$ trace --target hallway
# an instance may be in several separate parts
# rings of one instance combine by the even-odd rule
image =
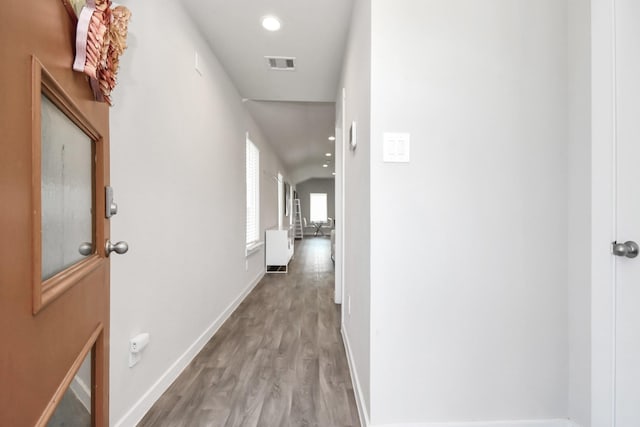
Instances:
[[[330,240],[325,238],[310,238],[296,241],[295,256],[290,265],[290,273],[266,275],[211,340],[145,416],[138,426],[259,426],[268,427],[283,426],[354,427],[360,425],[345,353],[340,334],[340,311],[333,301],[333,265],[330,259]]]

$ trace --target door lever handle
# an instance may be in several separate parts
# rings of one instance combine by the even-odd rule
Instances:
[[[612,242],[612,253],[617,256],[630,258],[634,258],[638,256],[639,250],[640,249],[637,243],[633,241],[628,241],[624,243]]]
[[[124,241],[121,241],[114,244],[109,241],[111,240],[107,240],[105,244],[105,252],[107,257],[113,252],[114,252],[118,254],[123,254],[127,252],[129,248],[128,243]]]

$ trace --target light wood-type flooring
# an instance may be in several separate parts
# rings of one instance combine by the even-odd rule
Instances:
[[[344,348],[340,334],[340,320],[339,307],[333,303],[334,279],[334,268],[330,258],[330,241],[326,238],[306,238],[296,241],[295,255],[288,274],[267,274],[193,361],[162,396],[140,422],[139,426],[292,427],[355,427],[360,425]]]

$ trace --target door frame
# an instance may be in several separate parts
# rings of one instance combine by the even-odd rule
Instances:
[[[616,95],[615,0],[591,0],[591,16],[592,142],[592,194],[591,207],[592,211],[591,288],[591,426],[615,426],[615,353],[616,349],[615,322],[616,281],[615,260],[610,251],[610,245],[616,238],[616,167],[615,163],[617,142],[616,127]]]
[[[335,224],[335,269],[334,280],[335,284],[334,301],[337,304],[342,304],[344,300],[344,247],[345,229],[344,225],[345,215],[345,141],[346,130],[345,128],[346,118],[346,92],[345,88],[341,88],[340,93],[340,99],[336,106],[336,117],[335,136],[336,138],[334,147],[335,159],[335,178],[334,182],[335,202],[335,215],[336,219]]]

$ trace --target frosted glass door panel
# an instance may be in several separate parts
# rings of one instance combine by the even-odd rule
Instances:
[[[42,131],[41,146],[42,167],[41,173],[42,249],[42,280],[49,278],[81,260],[87,255],[93,252],[93,194],[92,141],[86,134],[46,97],[42,95],[41,127]]]

